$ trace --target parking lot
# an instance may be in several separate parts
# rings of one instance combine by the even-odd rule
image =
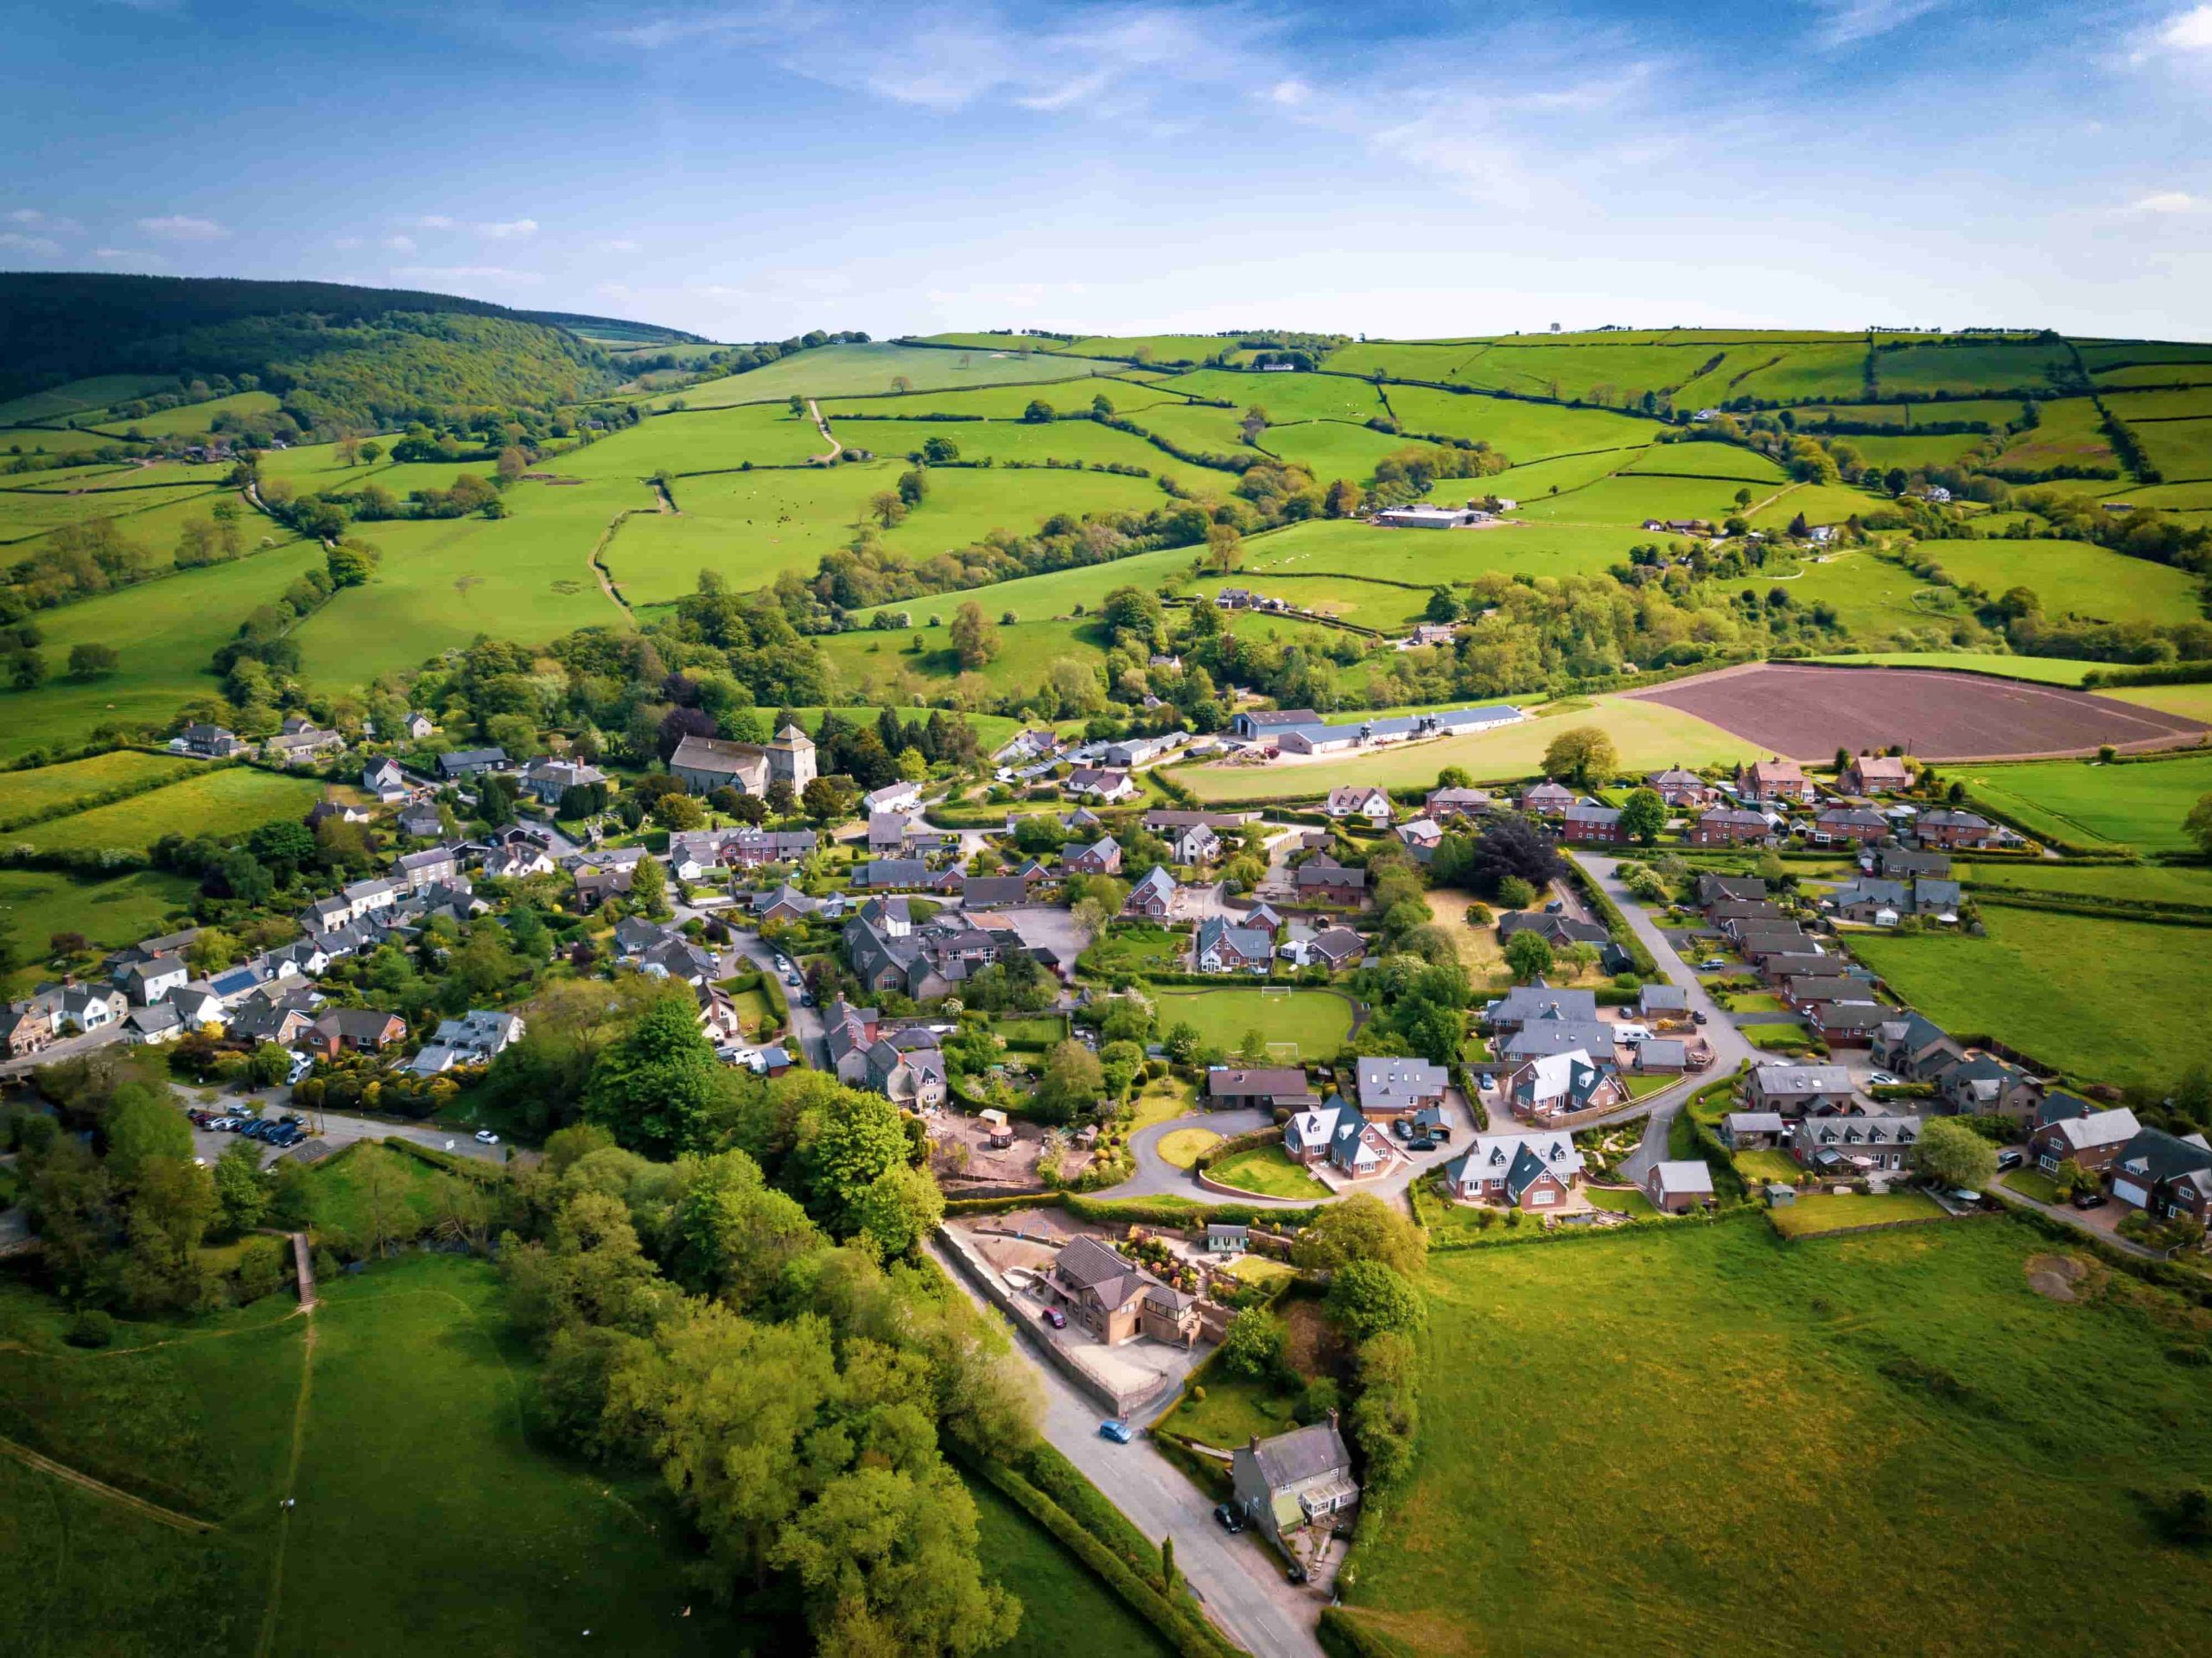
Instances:
[[[301,1128],[312,1130],[291,1147],[270,1144],[261,1145],[261,1161],[265,1166],[315,1140],[333,1151],[362,1139],[402,1138],[428,1147],[488,1161],[504,1160],[511,1149],[498,1139],[481,1143],[467,1132],[425,1123],[387,1121],[344,1114],[321,1112],[301,1115]],[[282,1089],[258,1100],[219,1095],[207,1105],[193,1104],[189,1113],[211,1119],[257,1110],[263,1121],[279,1121],[293,1110]],[[196,1121],[193,1128],[194,1154],[211,1164],[241,1140],[243,1133],[200,1126]]]

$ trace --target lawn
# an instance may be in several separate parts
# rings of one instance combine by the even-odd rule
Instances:
[[[1189,1168],[1208,1147],[1219,1142],[1224,1137],[1211,1130],[1197,1128],[1186,1128],[1170,1132],[1160,1139],[1155,1149],[1162,1160],[1177,1168]]]
[[[171,914],[188,905],[199,888],[195,880],[161,872],[143,871],[94,880],[80,880],[61,873],[29,869],[0,870],[0,912],[12,925],[25,959],[7,987],[11,991],[25,990],[50,975],[43,961],[48,941],[58,934],[81,934],[95,950],[114,949],[162,931]]]
[[[1942,1219],[1947,1212],[1931,1197],[1917,1191],[1880,1194],[1802,1192],[1791,1204],[1766,1211],[1770,1223],[1785,1238],[1801,1238],[1885,1225],[1897,1222]]]
[[[2212,1478],[2212,1441],[2196,1375],[2164,1356],[2191,1316],[2164,1295],[2132,1286],[2067,1305],[2042,1299],[2026,1283],[2027,1260],[2048,1244],[2003,1221],[1869,1234],[1794,1247],[1749,1220],[1630,1232],[1578,1245],[1498,1248],[1430,1257],[1421,1439],[1410,1482],[1356,1553],[1357,1580],[1344,1593],[1357,1618],[1410,1655],[1712,1652],[1916,1653],[2088,1649],[2187,1655],[2212,1606],[2212,1576],[2154,1538],[2134,1497]],[[2050,1595],[2049,1555],[2021,1542],[2046,1533],[2060,1504],[2072,1526],[2098,1538],[2098,1568]],[[1896,1584],[1897,1592],[1837,1593],[1840,1582]]]
[[[1441,768],[1459,765],[1479,781],[1519,780],[1539,773],[1546,748],[1561,731],[1588,726],[1604,730],[1613,740],[1624,769],[1634,772],[1679,764],[1688,766],[1735,763],[1759,758],[1762,751],[1707,722],[1653,702],[1605,696],[1571,712],[1554,713],[1491,731],[1388,746],[1366,754],[1291,764],[1244,766],[1199,765],[1176,768],[1173,776],[1210,802],[1322,795],[1338,784],[1374,784],[1388,788],[1433,784]]]
[[[1788,1048],[1807,1043],[1810,1034],[1803,1024],[1793,1021],[1787,1023],[1758,1024],[1742,1027],[1741,1033],[1752,1046],[1762,1048]]]
[[[1193,1085],[1177,1080],[1172,1076],[1145,1083],[1135,1102],[1135,1115],[1128,1126],[1130,1134],[1188,1114],[1196,1109]]]
[[[2043,1204],[2056,1204],[2058,1200],[2056,1187],[2051,1178],[2038,1169],[2024,1166],[1999,1176],[1999,1184],[2015,1193]]]
[[[151,792],[73,814],[53,818],[14,833],[13,841],[44,850],[78,850],[116,848],[143,850],[165,833],[224,837],[242,834],[265,823],[303,815],[321,792],[322,785],[311,778],[281,776],[244,766],[231,766],[194,775]]]
[[[29,770],[0,772],[0,824],[20,824],[60,814],[77,802],[118,788],[129,787],[154,779],[179,778],[197,769],[200,763],[180,757],[148,754],[129,750],[118,750],[82,759]]]
[[[1931,933],[1915,937],[1872,934],[1853,939],[1853,950],[1912,1006],[1953,1033],[1990,1035],[2082,1082],[2168,1087],[2192,1064],[2212,1059],[2212,1034],[2202,1015],[2212,995],[2212,951],[2203,948],[2203,931],[2146,923],[1990,906],[1982,912],[1988,937]]]
[[[1329,1197],[1329,1189],[1300,1166],[1293,1162],[1281,1146],[1265,1146],[1238,1153],[1211,1165],[1208,1175],[1217,1183],[1259,1195],[1287,1199],[1312,1199]]]
[[[1012,1641],[989,1649],[990,1658],[1065,1658],[1077,1653],[1107,1658],[1166,1658],[1171,1649],[1117,1595],[1066,1553],[1049,1534],[985,1481],[968,1477],[964,1482],[975,1503],[985,1578],[1014,1591],[1022,1601],[1021,1622]]]
[[[1593,1208],[1624,1215],[1632,1219],[1656,1218],[1659,1213],[1642,1191],[1633,1187],[1616,1188],[1585,1186],[1584,1195]]]
[[[2171,623],[2195,615],[2199,581],[2183,569],[2107,550],[2086,541],[1989,539],[1923,544],[1918,554],[1936,562],[1954,584],[1976,586],[1993,596],[2021,586],[2037,594],[2044,613],[2054,618],[2067,614],[2110,622]]]
[[[1751,1183],[1779,1181],[1794,1185],[1802,1169],[1786,1153],[1777,1149],[1749,1149],[1733,1153],[1732,1160],[1738,1172]]]
[[[1254,1380],[1230,1375],[1216,1363],[1198,1379],[1205,1396],[1202,1401],[1192,1397],[1187,1389],[1173,1407],[1152,1426],[1221,1450],[1243,1445],[1254,1432],[1267,1439],[1298,1426],[1293,1413],[1297,1399],[1275,1387],[1271,1379]]]
[[[2212,754],[2109,765],[2083,761],[2043,761],[1999,766],[1975,766],[1964,774],[1971,794],[2034,833],[2049,833],[2068,842],[2128,845],[2147,854],[2194,849],[2182,826],[2195,801],[2212,788]]]
[[[1271,991],[1243,988],[1160,987],[1156,993],[1158,1024],[1163,1032],[1186,1022],[1197,1031],[1200,1044],[1235,1051],[1250,1032],[1257,1031],[1268,1043],[1293,1045],[1305,1062],[1319,1062],[1335,1053],[1351,1028],[1351,1003],[1348,997],[1333,991],[1312,988]]]

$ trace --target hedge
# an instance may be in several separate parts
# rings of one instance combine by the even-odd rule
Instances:
[[[388,1136],[382,1140],[382,1145],[441,1170],[462,1176],[483,1185],[495,1185],[507,1177],[504,1167],[460,1155],[398,1136]]]
[[[1194,1172],[1208,1172],[1217,1159],[1280,1142],[1284,1131],[1271,1126],[1219,1140],[1199,1153],[1192,1164]]]
[[[2147,1259],[2120,1249],[2105,1239],[2028,1207],[2007,1205],[2007,1213],[2017,1222],[2032,1228],[2051,1241],[2092,1253],[2103,1263],[2154,1285],[2173,1291],[2201,1307],[2212,1308],[2212,1279],[2164,1261]]]
[[[1974,901],[1983,908],[2007,908],[2196,928],[2212,928],[2212,908],[2196,910],[2177,909],[2161,901],[2093,898],[2056,893],[2030,893],[2005,889],[1975,889]]]
[[[2212,661],[2200,661],[2155,666],[2116,666],[2110,670],[2094,670],[2084,676],[2082,683],[2085,690],[2108,686],[2153,685],[2202,683],[2212,680]]]
[[[1497,1228],[1472,1237],[1439,1242],[1433,1237],[1428,1247],[1430,1254],[1452,1253],[1533,1244],[1609,1238],[1629,1233],[1692,1223],[1715,1224],[1761,1217],[1764,1212],[1754,1204],[1741,1202],[1711,1211],[1694,1211],[1688,1215],[1630,1218],[1609,1226]]]
[[[1333,1604],[1322,1610],[1317,1631],[1320,1646],[1333,1658],[1413,1658],[1413,1648],[1372,1630],[1357,1618],[1355,1610]]]
[[[1138,1223],[1180,1228],[1211,1223],[1256,1225],[1270,1230],[1294,1231],[1313,1221],[1319,1207],[1295,1209],[1235,1204],[1211,1204],[1130,1198],[1096,1197],[1084,1194],[1062,1191],[1003,1197],[947,1200],[944,1210],[947,1217],[1000,1214],[1027,1208],[1061,1208],[1079,1219],[1096,1223]]]

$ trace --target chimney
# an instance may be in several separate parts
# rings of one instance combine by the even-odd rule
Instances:
[[[1255,1455],[1259,1447],[1260,1442],[1259,1435],[1255,1432],[1249,1436],[1248,1450]]]
[[[1338,1413],[1337,1407],[1332,1407],[1327,1413],[1327,1423],[1333,1433],[1338,1430]]]

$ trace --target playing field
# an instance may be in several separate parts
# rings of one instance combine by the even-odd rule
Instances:
[[[52,818],[13,833],[10,841],[44,850],[143,849],[165,833],[226,836],[239,835],[264,823],[303,815],[322,790],[314,779],[281,776],[244,766],[231,766],[192,776],[154,791],[70,815]]]
[[[1912,937],[1873,934],[1853,937],[1851,947],[1911,1005],[1953,1033],[1991,1035],[2080,1082],[2166,1088],[2192,1065],[2212,1058],[2212,1033],[2202,1014],[2212,991],[2212,957],[2203,930],[1989,905],[1982,911],[1987,937],[1945,933]]]
[[[1269,1045],[1294,1045],[1301,1061],[1319,1062],[1334,1054],[1351,1029],[1352,1008],[1350,998],[1333,991],[1307,988],[1275,990],[1239,988],[1160,987],[1155,992],[1159,1026],[1164,1032],[1183,1023],[1193,1026],[1201,1043],[1235,1052],[1250,1032],[1257,1031]],[[1289,1049],[1279,1048],[1288,1064]]]
[[[1648,1653],[1922,1653],[2077,1647],[2185,1655],[2212,1600],[2212,1579],[2146,1527],[2139,1491],[2159,1502],[2212,1474],[2212,1434],[2195,1405],[2197,1374],[2165,1356],[2174,1344],[2202,1344],[2179,1303],[2136,1286],[2082,1288],[2072,1304],[2044,1299],[2027,1282],[2031,1260],[2050,1246],[2012,1223],[1927,1227],[1788,1244],[1757,1218],[1718,1226],[1662,1229],[1580,1246],[1508,1247],[1430,1256],[1421,1435],[1412,1480],[1355,1551],[1356,1582],[1344,1595],[1357,1618],[1404,1655]],[[2048,1595],[2048,1561],[2019,1542],[2049,1529],[2056,1502],[2101,1539],[2098,1571]],[[1911,1561],[1898,1593],[1838,1593],[1839,1584],[1881,1581]],[[2075,1454],[2084,1432],[2099,1446],[2091,1473]]]
[[[2075,761],[2056,761],[1967,769],[1963,774],[1972,795],[2032,829],[2051,833],[2068,842],[2126,844],[2146,853],[2184,851],[2192,846],[2181,824],[2196,799],[2212,789],[2212,755],[2106,766]]]
[[[1584,706],[1490,731],[1301,763],[1244,766],[1197,765],[1175,768],[1173,776],[1209,802],[1317,796],[1342,783],[1376,784],[1387,789],[1433,784],[1442,767],[1460,766],[1479,781],[1518,780],[1541,772],[1544,751],[1562,730],[1595,726],[1611,736],[1627,771],[1743,762],[1762,757],[1764,751],[1695,718],[1656,704],[1607,696]]]
[[[0,772],[0,824],[20,824],[60,813],[74,803],[111,791],[159,778],[175,779],[199,769],[199,763],[181,757],[118,750],[90,758],[30,770]]]

